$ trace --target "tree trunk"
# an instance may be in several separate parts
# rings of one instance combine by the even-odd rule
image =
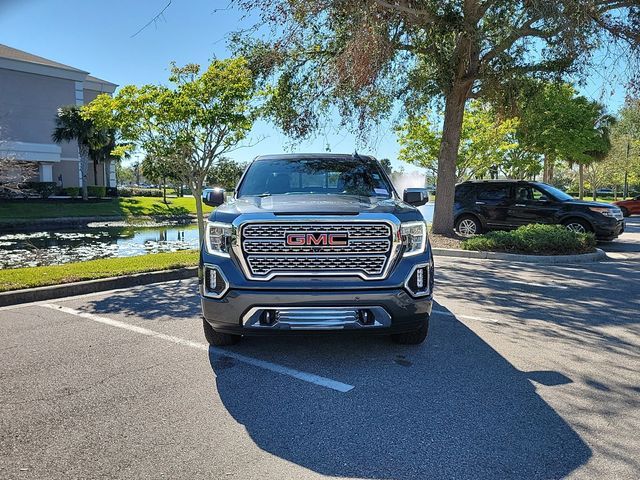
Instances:
[[[94,183],[97,187],[98,186],[97,171],[97,162],[94,158],[92,161],[93,165],[94,179]]]
[[[446,96],[443,131],[439,154],[435,209],[432,228],[434,234],[453,234],[454,222],[453,213],[455,192],[456,174],[456,166],[466,99],[470,85],[458,83],[453,86],[452,91]]]
[[[580,163],[579,166],[579,199],[582,200],[584,199],[584,165]]]
[[[88,169],[88,152],[84,151],[84,149],[79,149],[80,163],[81,188],[82,196],[83,201],[88,201],[87,175]]]
[[[203,215],[202,198],[202,185],[195,182],[191,186],[193,195],[195,199],[196,205],[196,212],[198,225],[199,237],[199,244],[202,248],[202,243],[204,239],[205,232]]]
[[[628,195],[629,197],[628,182],[628,173],[629,172],[625,171],[624,176],[623,196],[623,199],[627,199]]]
[[[554,157],[549,159],[548,168],[548,176],[547,183],[552,184],[554,176],[554,171],[555,161]]]
[[[163,186],[162,184],[163,192],[163,201],[166,205],[167,204],[166,191],[166,179],[163,179]]]

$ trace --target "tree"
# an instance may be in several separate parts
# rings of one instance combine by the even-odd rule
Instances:
[[[388,175],[391,175],[393,171],[392,165],[390,159],[386,158],[382,158],[384,159],[380,159],[380,163],[383,168]]]
[[[500,119],[490,106],[474,101],[468,107],[462,127],[461,138],[456,167],[456,183],[471,178],[482,178],[496,171],[506,160],[509,154],[517,145],[515,141],[515,132],[519,120],[511,118]],[[438,157],[441,143],[439,128],[426,115],[415,118],[411,118],[403,125],[397,129],[399,136],[398,141],[401,147],[399,157],[403,161],[421,166],[433,173],[437,172]],[[512,162],[517,160],[513,157]]]
[[[146,156],[141,163],[141,170],[144,177],[153,182],[162,185],[163,197],[163,202],[167,205],[166,190],[167,181],[180,182],[181,178],[181,173],[176,167],[179,163],[169,158],[159,158],[148,156]]]
[[[218,162],[211,170],[206,179],[207,185],[211,186],[220,187],[230,191],[235,189],[243,173],[247,167],[246,163],[237,162],[231,159],[223,157]]]
[[[135,173],[133,167],[129,166],[129,167],[123,165],[119,160],[116,165],[116,172],[117,184],[121,185],[133,183],[135,179]]]
[[[52,136],[53,141],[57,143],[77,141],[79,153],[82,195],[83,200],[88,200],[87,181],[88,163],[90,152],[95,152],[108,145],[109,141],[108,134],[106,130],[98,128],[94,122],[89,118],[85,118],[81,113],[81,107],[74,105],[59,107],[55,122],[55,126]]]
[[[254,78],[244,58],[234,58],[225,60],[215,60],[202,72],[199,65],[191,64],[181,67],[172,65],[170,78],[171,87],[158,85],[124,86],[113,98],[102,94],[84,108],[84,116],[107,128],[114,128],[119,131],[122,139],[135,145],[149,157],[170,160],[177,176],[190,187],[195,197],[200,239],[204,239],[204,225],[202,205],[202,192],[206,177],[218,161],[231,151],[238,148],[252,127],[254,116],[251,102],[254,91]]]
[[[634,180],[640,177],[640,99],[636,98],[629,98],[619,113],[618,120],[612,131],[612,139],[613,149],[612,153],[616,160],[620,171],[623,176],[623,198],[629,197],[629,182]]]
[[[544,83],[534,82],[526,89],[519,106],[521,122],[518,131],[518,139],[521,146],[526,150],[542,155],[544,159],[543,182],[552,183],[554,168],[557,161],[564,160],[570,165],[577,164],[579,169],[579,196],[583,199],[584,166],[602,158],[609,149],[608,129],[613,117],[606,115],[604,106],[577,94],[575,88],[568,84]]]
[[[236,0],[244,9],[261,11],[260,25],[270,24],[269,40],[258,43],[254,37],[244,42],[237,36],[230,42],[250,57],[252,68],[269,80],[272,95],[266,111],[283,130],[295,137],[305,137],[320,126],[320,118],[334,108],[361,132],[367,132],[367,126],[398,111],[409,112],[419,110],[434,99],[444,100],[444,117],[439,145],[437,195],[433,226],[435,233],[449,233],[453,227],[453,208],[456,161],[461,135],[465,105],[468,99],[509,100],[521,79],[531,76],[554,77],[570,74],[578,78],[588,72],[596,50],[605,46],[611,58],[637,58],[640,35],[640,12],[636,1],[590,0],[504,0],[365,0],[348,2],[343,0]]]

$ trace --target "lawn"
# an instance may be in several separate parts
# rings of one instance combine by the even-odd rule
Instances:
[[[97,200],[93,199],[87,203],[79,199],[70,199],[58,200],[54,199],[42,200],[17,200],[0,202],[0,222],[5,222],[17,219],[32,219],[70,217],[88,217],[111,216],[133,217],[139,216],[176,215],[196,214],[195,201],[194,197],[168,198],[168,204],[164,204],[161,198],[151,197],[122,197]],[[205,213],[211,212],[212,208],[203,205]]]
[[[83,262],[52,266],[9,269],[0,270],[0,292],[35,287],[60,284],[79,281],[110,277],[115,277],[130,274],[153,271],[157,271],[197,265],[199,256],[198,250],[152,254],[132,257],[103,259]]]

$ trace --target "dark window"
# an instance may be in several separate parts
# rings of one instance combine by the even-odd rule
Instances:
[[[368,159],[348,158],[288,158],[284,159],[269,159],[257,160],[251,164],[238,191],[238,196],[289,194],[334,194],[372,196],[390,198],[392,194],[392,188],[380,170],[377,163]]]
[[[477,200],[492,201],[498,201],[503,200],[509,198],[510,194],[510,185],[483,185],[478,189],[477,196]]]
[[[472,190],[472,189],[471,185],[460,185],[456,187],[455,192],[455,200],[456,202],[460,202],[464,200],[469,194]]]

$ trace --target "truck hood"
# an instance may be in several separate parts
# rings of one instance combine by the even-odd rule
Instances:
[[[293,215],[355,215],[367,213],[387,213],[396,215],[401,220],[411,220],[415,217],[421,218],[420,212],[414,207],[396,199],[382,199],[374,197],[363,197],[348,195],[310,195],[274,195],[263,197],[252,196],[239,198],[218,207],[211,215],[210,219],[229,223],[241,214],[263,214],[267,217]]]

